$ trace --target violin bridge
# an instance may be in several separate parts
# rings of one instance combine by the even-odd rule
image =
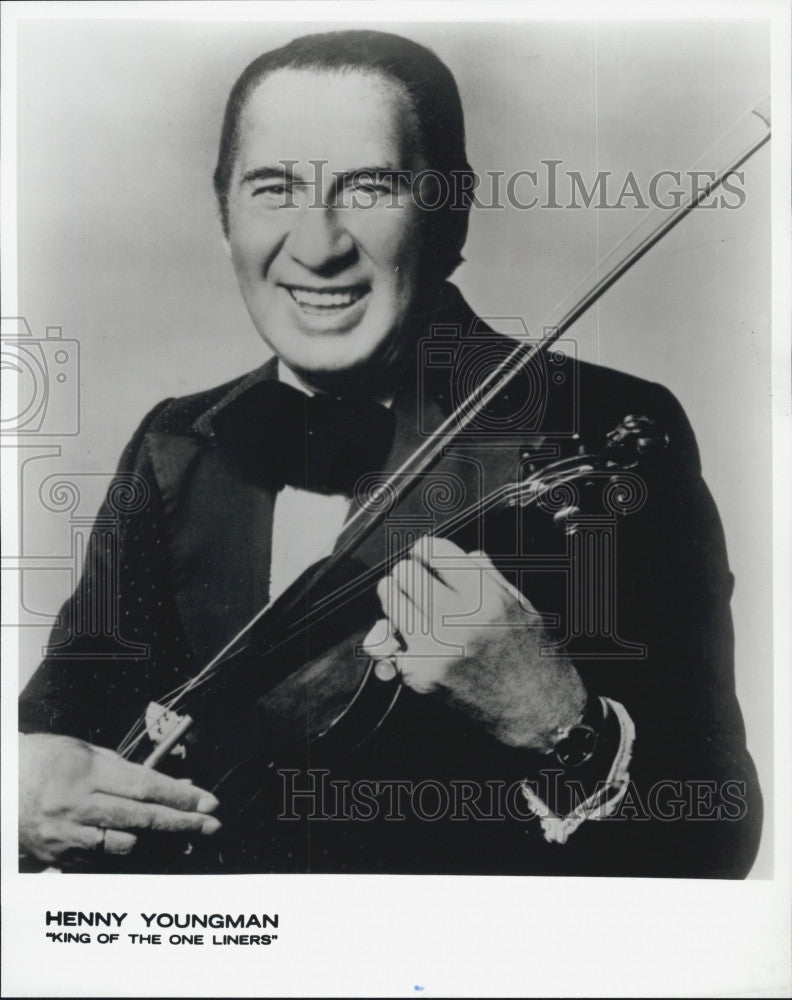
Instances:
[[[193,720],[189,715],[181,715],[155,702],[150,702],[146,709],[145,718],[146,731],[155,748],[145,764],[151,766],[167,754],[179,757],[186,758],[186,747],[184,743],[178,742],[180,736],[189,728]]]

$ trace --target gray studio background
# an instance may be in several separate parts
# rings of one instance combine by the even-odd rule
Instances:
[[[109,21],[30,22],[22,27],[19,55],[19,303],[36,339],[54,324],[80,345],[80,433],[30,438],[23,455],[23,682],[37,663],[52,615],[72,587],[69,557],[74,518],[93,516],[123,446],[147,410],[162,398],[205,389],[259,365],[266,355],[241,302],[216,218],[211,179],[224,100],[236,76],[253,56],[315,26],[256,23]],[[571,332],[581,356],[664,384],[679,397],[698,436],[705,474],[723,518],[736,587],[733,604],[737,637],[737,687],[766,800],[772,789],[772,731],[770,398],[769,153],[767,147],[745,167],[745,204],[738,210],[698,211],[636,267]],[[769,92],[768,33],[762,22],[710,21],[669,23],[394,25],[394,29],[432,46],[456,74],[466,112],[469,160],[477,171],[541,169],[540,160],[558,159],[591,182],[600,169],[621,180],[630,169],[644,185],[658,169],[687,170],[730,124]],[[546,315],[644,213],[638,211],[515,209],[474,211],[464,264],[454,277],[477,312],[488,317],[524,316],[530,325]],[[48,510],[38,491],[54,474],[79,475],[80,509]],[[763,846],[753,875],[768,876],[772,871],[769,803]]]

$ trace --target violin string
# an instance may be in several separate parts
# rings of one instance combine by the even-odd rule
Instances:
[[[476,402],[476,396],[484,386],[488,385],[525,353],[520,365],[525,366],[541,351],[561,335],[558,331],[555,336],[539,344],[531,343],[526,352],[524,343],[518,343],[512,352],[482,382],[481,387],[464,400],[456,410],[442,422],[430,439],[425,442],[398,468],[380,488],[393,496],[396,504],[406,490],[406,484],[430,464],[434,457],[469,424],[516,375],[521,367],[514,367],[511,372],[507,371],[499,383]],[[363,533],[359,528],[351,537],[348,530],[368,515],[371,521],[362,528],[372,528],[387,511],[372,511],[372,505],[376,503],[376,495],[357,509],[344,526],[344,534],[349,537],[329,561],[307,582],[307,586],[315,586],[328,571],[328,565],[335,567],[360,540]],[[225,661],[239,643],[273,608],[275,601],[269,601],[232,637],[195,677],[186,682],[181,691],[187,693]],[[467,406],[471,407],[466,415],[457,416]],[[458,419],[458,428],[453,427]]]
[[[211,670],[205,667],[201,672],[160,697],[157,703],[165,712],[174,710],[180,698],[195,691],[214,677],[220,668],[227,660],[218,659]],[[118,751],[124,757],[134,751],[146,734],[145,724],[137,719],[120,744]],[[383,567],[388,565],[386,560],[384,563],[374,567],[351,583],[359,585],[366,583],[383,572]],[[340,600],[347,593],[348,585],[338,589],[325,597],[321,603],[325,604],[332,599]],[[299,627],[302,623],[298,621],[295,627]]]
[[[403,553],[382,561],[342,586],[322,597],[307,615],[293,623],[293,629],[303,628],[311,619],[316,622],[316,612],[325,609],[325,614],[337,610],[342,601],[353,598],[357,589],[384,575]],[[548,472],[545,468],[541,474],[518,483],[506,484],[488,497],[485,505],[473,504],[442,525],[442,531],[452,533],[462,527],[472,518],[479,516],[488,509],[513,498],[517,503],[533,485],[540,484]],[[574,456],[553,464],[553,477],[532,497],[522,500],[521,506],[526,507],[539,502],[548,491],[566,483],[593,469],[590,461],[594,456]],[[173,708],[173,699],[195,690],[200,683],[214,675],[214,671],[228,661],[229,657],[217,659],[210,674],[208,667],[169,692],[157,703]],[[272,651],[276,651],[280,646],[275,646]]]
[[[557,461],[519,482],[506,484],[488,496],[485,504],[472,504],[442,526],[442,530],[452,533],[483,512],[513,499],[524,508],[539,503],[547,492],[575,479],[593,468],[591,462],[595,456],[579,455]],[[293,629],[303,628],[315,615],[316,610],[325,609],[323,617],[337,609],[342,601],[351,599],[355,596],[353,591],[385,574],[398,557],[394,556],[381,562],[322,598],[307,616],[294,622]],[[180,699],[194,692],[214,678],[231,656],[224,659],[216,658],[210,669],[209,664],[201,671],[164,695],[157,702],[165,712],[175,711]],[[145,720],[137,720],[119,746],[118,752],[123,756],[133,752],[147,734]],[[282,643],[273,647],[268,653],[276,652]],[[526,494],[538,486],[534,493],[526,498]],[[235,656],[247,647],[233,651]],[[552,466],[552,476],[546,478]]]
[[[395,504],[406,490],[406,483],[430,465],[434,457],[469,424],[516,375],[520,368],[530,363],[540,350],[545,350],[561,333],[557,330],[556,335],[539,344],[531,343],[526,353],[524,343],[518,343],[512,351],[482,382],[478,389],[464,400],[440,425],[429,439],[410,455],[380,488],[393,495]],[[201,683],[225,662],[238,644],[274,606],[271,600],[255,614],[196,675],[174,691],[179,692],[171,698],[171,706]],[[350,549],[357,545],[362,534],[360,530],[348,537],[349,529],[369,515],[373,524],[379,522],[378,512],[371,508],[376,502],[376,493],[369,501],[361,504],[344,526],[344,534],[348,536],[347,541],[329,562],[336,566]],[[521,366],[516,366],[508,373],[476,403],[476,396],[517,359],[521,359]],[[323,574],[316,573],[311,583],[314,587]],[[467,406],[471,407],[469,413],[458,416]],[[145,733],[145,728],[138,738],[138,743]],[[454,429],[454,423],[458,419],[458,427]]]
[[[722,184],[724,178],[742,165],[770,139],[770,129],[764,117],[759,115],[765,126],[764,134],[747,148],[741,146],[741,152],[728,166],[715,174],[714,179],[665,217],[664,210],[656,209],[631,232],[594,270],[595,280],[589,289],[556,322],[547,322],[543,327],[547,334],[541,342],[518,342],[514,349],[439,426],[430,438],[417,448],[379,489],[393,495],[395,504],[412,485],[416,476],[427,469],[443,449],[465,430],[469,425],[535,357],[549,348],[611,287],[661,239]],[[378,520],[376,513],[346,540],[334,555],[334,565],[352,550]],[[608,263],[620,248],[648,229],[635,246],[613,265],[600,278],[600,269]],[[345,532],[371,512],[371,504],[376,502],[376,490],[370,502],[362,504],[345,526]],[[242,637],[272,606],[268,604],[229,644]],[[326,563],[315,575],[313,586],[328,572]],[[662,220],[651,228],[646,225],[658,217]],[[756,117],[756,112],[752,111],[739,121]]]
[[[542,352],[547,350],[572,325],[619,279],[661,239],[719,186],[723,179],[742,165],[770,139],[771,133],[767,119],[757,111],[751,111],[766,125],[766,131],[725,168],[718,172],[710,183],[678,207],[600,278],[600,264],[595,270],[596,282],[558,321],[543,328],[550,331],[540,343],[517,343],[514,349],[439,426],[430,438],[417,448],[380,488],[393,496],[396,503],[414,483],[416,476],[427,469],[447,445],[462,433],[514,378]],[[319,568],[309,583],[314,587],[329,572],[328,565],[334,568],[385,515],[372,509],[377,497],[376,491],[370,499],[361,504],[346,524],[345,534],[360,521],[364,523],[347,537],[334,556]],[[271,610],[274,602],[270,601],[255,614],[225,645],[192,680],[177,690],[189,693],[227,659],[237,645]],[[642,222],[634,232],[645,228]]]

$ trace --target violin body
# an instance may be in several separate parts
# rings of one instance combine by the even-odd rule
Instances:
[[[415,702],[396,679],[380,680],[361,644],[382,612],[374,588],[386,569],[369,567],[352,557],[336,564],[317,563],[298,579],[207,679],[186,692],[174,707],[150,706],[145,730],[125,757],[151,766],[151,754],[164,739],[168,747],[154,766],[173,777],[189,779],[218,796],[223,830],[210,838],[195,838],[187,843],[171,836],[145,836],[131,858],[121,863],[137,871],[190,872],[281,869],[280,859],[266,857],[283,790],[282,773],[340,766],[375,734],[392,729],[390,716],[399,700],[401,717],[394,726],[408,734],[415,731],[414,720],[405,719]],[[472,547],[474,535],[466,533],[485,516],[491,526],[504,516],[513,524],[513,507],[533,508],[533,517],[556,537],[560,552],[568,522],[600,512],[603,490],[632,489],[639,452],[656,454],[666,448],[663,435],[640,419],[629,418],[608,435],[598,471],[588,456],[570,466],[569,459],[545,466],[543,470],[485,500],[463,519],[449,520],[442,533],[464,547]],[[168,745],[166,737],[181,725],[184,730]],[[488,537],[510,534],[496,529]]]
[[[144,837],[127,862],[104,857],[106,870],[181,872],[237,870],[284,870],[283,860],[267,842],[266,828],[272,816],[273,777],[279,770],[300,769],[344,758],[389,724],[395,704],[411,701],[397,681],[382,682],[358,647],[380,614],[374,587],[401,552],[389,552],[387,563],[376,571],[356,561],[354,548],[331,558],[329,573],[312,568],[273,607],[250,621],[212,671],[202,670],[172,698],[152,703],[118,750],[124,757],[214,791],[221,803],[222,833],[195,843],[179,843],[175,837]],[[263,551],[261,525],[272,512],[271,500],[247,481],[248,470],[238,470],[229,483],[244,493],[240,521],[247,515],[247,535],[221,521],[208,502],[187,511],[185,483],[195,492],[223,501],[230,492],[221,490],[226,459],[207,430],[223,399],[197,414],[155,417],[129,449],[131,475],[146,485],[139,502],[118,506],[118,497],[108,496],[105,512],[114,525],[146,506],[149,482],[159,507],[146,527],[161,542],[156,518],[162,513],[182,520],[181,544],[173,546],[180,565],[163,568],[180,599],[198,596],[199,601],[184,600],[179,609],[198,650],[212,629],[211,609],[224,606],[225,595],[200,584],[185,596],[185,581],[196,580],[201,564],[219,564],[234,547],[234,579],[247,582],[256,557]],[[505,402],[516,374],[525,373],[638,260],[698,204],[697,197],[660,223],[601,276],[599,264],[592,287],[559,319],[544,325],[553,331],[538,345],[513,346],[458,404],[454,392],[404,399],[406,438],[414,429],[416,407],[433,399],[443,413],[428,437],[414,439],[415,449],[384,486],[401,500],[403,480],[412,483],[452,450],[462,432],[502,396]],[[566,533],[586,516],[583,495],[592,484],[611,483],[619,493],[618,474],[635,470],[638,458],[663,451],[669,438],[643,418],[626,417],[606,438],[598,455],[584,456],[576,468],[558,461],[557,478],[518,477],[493,503],[525,509],[547,497],[544,513]],[[548,383],[548,406],[530,426],[530,437],[544,441],[558,454],[568,440],[566,421],[553,424],[553,401],[564,414],[575,413],[575,428],[604,430],[623,404],[612,399],[599,372],[579,400],[571,379],[562,393],[565,376],[559,370]],[[54,646],[41,677],[26,688],[20,720],[22,730],[43,731],[72,722],[61,718],[61,660],[69,659],[66,640]],[[88,679],[64,700],[80,716],[80,693],[90,695],[94,678],[102,699],[112,688],[90,662],[98,653],[75,651],[79,677]],[[677,412],[676,466],[698,475],[694,440]],[[454,539],[466,549],[465,524],[430,525],[430,531]],[[703,196],[769,139],[770,130],[719,175]],[[119,659],[147,656],[149,645],[119,643]],[[610,657],[637,656],[637,645],[620,644],[614,632]],[[501,420],[487,426],[518,431],[508,405]],[[622,513],[630,513],[631,489],[640,500],[640,481],[626,487]],[[75,729],[92,741],[97,728],[90,717]],[[478,329],[470,311],[453,329]],[[512,560],[531,550],[524,533]],[[147,675],[133,686],[150,698]],[[472,517],[489,516],[487,496]],[[400,730],[409,739],[420,730],[411,723]],[[602,657],[597,649],[577,654],[583,659]],[[558,426],[560,444],[552,442],[552,426]],[[662,470],[659,478],[670,488],[671,477]],[[636,601],[628,587],[618,597]],[[214,575],[221,588],[228,582],[219,574]],[[486,549],[499,569],[497,552]],[[115,668],[115,648],[108,658]]]
[[[312,589],[306,583],[318,566],[312,567],[290,587],[242,647],[221,664],[220,674],[181,697],[177,707],[166,711],[162,705],[151,705],[147,714],[146,731],[124,755],[133,762],[145,764],[163,737],[187,718],[190,724],[155,766],[174,778],[186,778],[213,792],[222,803],[217,814],[224,831],[200,844],[179,842],[171,835],[145,835],[131,858],[120,862],[125,870],[175,872],[224,870],[234,865],[230,855],[248,851],[240,845],[244,830],[254,837],[249,828],[263,785],[281,768],[313,766],[342,758],[368,738],[390,711],[402,688],[396,680],[382,681],[374,673],[372,660],[359,647],[381,612],[375,593],[376,579],[363,586],[351,587],[351,598],[334,604],[331,614],[322,608],[326,596],[353,585],[366,575],[363,565],[349,559],[324,579],[320,588]]]

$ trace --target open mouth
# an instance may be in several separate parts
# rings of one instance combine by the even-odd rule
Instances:
[[[325,315],[340,312],[354,305],[370,291],[370,287],[367,283],[358,285],[320,289],[295,286],[284,286],[292,298],[301,309],[310,313]]]

